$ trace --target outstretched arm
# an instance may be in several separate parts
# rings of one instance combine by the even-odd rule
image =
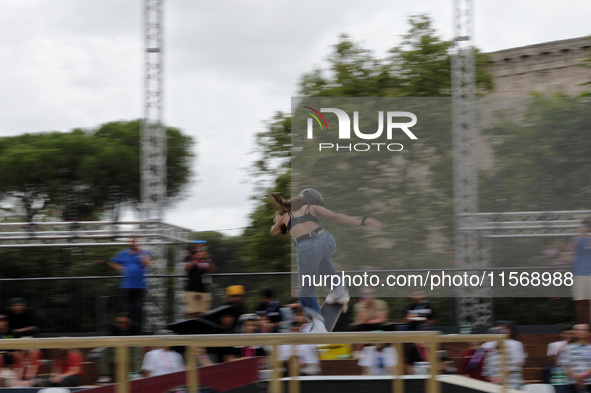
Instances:
[[[314,209],[314,213],[319,216],[341,224],[355,226],[365,226],[371,228],[378,228],[382,225],[381,222],[371,217],[367,218],[353,216],[349,216],[341,213],[337,213],[318,205],[311,206]]]

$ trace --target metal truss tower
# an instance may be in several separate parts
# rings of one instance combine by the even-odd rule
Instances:
[[[163,205],[166,190],[166,143],[164,127],[162,123],[163,103],[162,95],[163,85],[163,79],[162,60],[163,56],[162,0],[144,0],[144,37],[145,55],[144,70],[144,116],[141,133],[141,162],[142,206],[142,219],[149,221],[162,221]]]
[[[480,253],[491,249],[485,244],[481,244],[478,231],[460,230],[464,223],[460,223],[460,218],[464,213],[478,213],[478,174],[476,154],[475,59],[473,44],[473,0],[454,0],[454,52],[452,56],[452,114],[454,198],[455,234],[455,258],[459,268],[484,268],[483,263],[491,263],[488,256],[481,257]],[[492,323],[492,305],[490,295],[490,287],[484,286],[480,288],[467,288],[458,290],[457,318],[459,323],[486,325]]]
[[[141,129],[141,214],[146,228],[158,230],[163,218],[163,209],[166,192],[166,140],[165,129],[162,122],[163,104],[162,94],[163,88],[163,0],[144,0],[144,47],[145,51],[144,74],[144,117]],[[146,305],[148,324],[152,329],[162,328],[163,324],[165,292],[163,280],[152,280],[148,293]],[[163,246],[153,246],[152,250],[154,257],[151,274],[160,275],[165,273],[166,263]]]

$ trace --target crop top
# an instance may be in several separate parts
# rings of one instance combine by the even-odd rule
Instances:
[[[287,225],[287,230],[290,231],[292,227],[293,226],[301,223],[308,222],[313,222],[318,223],[318,219],[313,215],[310,212],[310,205],[308,205],[304,215],[299,217],[294,217],[289,211],[288,213],[290,217],[290,219]]]

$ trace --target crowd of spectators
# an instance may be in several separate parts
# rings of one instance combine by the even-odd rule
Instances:
[[[46,360],[47,356],[44,352],[38,349],[6,350],[0,353],[0,378],[2,385],[10,387],[55,386],[79,386],[82,382],[82,376],[84,375],[83,358],[79,350],[64,348],[54,352],[51,360]],[[28,308],[26,300],[22,298],[13,298],[8,301],[8,306],[5,312],[0,314],[0,339],[19,338],[33,338],[39,331],[38,323],[32,310]],[[41,366],[46,363],[51,363],[50,372],[42,375],[39,373]]]
[[[273,290],[267,288],[262,291],[260,301],[251,312],[245,304],[245,288],[241,285],[233,285],[226,288],[226,300],[222,306],[200,312],[198,320],[218,329],[212,332],[227,334],[240,333],[309,332],[312,324],[304,314],[297,299],[292,299],[284,304],[277,299]],[[80,386],[84,376],[83,356],[78,349],[62,349],[47,356],[40,350],[5,351],[0,358],[1,371],[0,376],[8,386]],[[375,296],[373,291],[365,291],[352,308],[351,322],[346,329],[359,331],[380,330],[419,330],[432,329],[437,319],[434,308],[421,291],[413,292],[409,303],[398,319],[391,319],[388,304]],[[393,374],[398,362],[404,362],[406,374],[425,372],[416,367],[430,361],[429,354],[423,342],[404,344],[404,353],[400,354],[391,345],[357,345],[352,353],[363,373],[369,375]],[[497,384],[500,380],[499,357],[495,347],[496,343],[474,343],[460,357],[457,373]],[[170,348],[158,347],[148,351],[143,348],[131,348],[129,370],[136,375],[152,376],[182,370],[184,366],[183,356]],[[9,300],[7,310],[0,318],[0,338],[14,338],[34,335],[39,330],[33,312],[28,308],[24,299],[17,298]],[[579,384],[587,382],[591,377],[584,375],[582,364],[587,358],[569,345],[569,336],[564,333],[560,341],[551,345],[548,354],[555,367],[564,367],[566,377]],[[255,356],[267,357],[270,349],[265,346],[247,346],[212,348],[198,348],[195,354],[200,367]],[[291,356],[296,356],[300,375],[316,375],[321,373],[319,350],[316,345],[280,345],[278,349],[277,359],[284,364],[284,369],[288,370],[287,363]],[[510,371],[509,382],[511,387],[519,387],[523,382],[521,371],[526,355],[522,344],[516,340],[515,332],[510,322],[499,325],[493,333],[507,333],[510,337],[505,343],[509,356]],[[103,348],[96,356],[99,375],[97,383],[111,383],[115,364],[112,348]],[[110,332],[112,336],[140,335],[140,328],[129,313],[121,312],[116,316]],[[444,372],[456,372],[440,354]],[[591,334],[578,333],[585,346]],[[50,371],[39,376],[39,370],[46,362]],[[588,325],[577,325],[575,332],[588,331]]]
[[[207,333],[246,334],[282,332],[309,333],[312,323],[305,315],[296,297],[284,303],[277,299],[275,292],[268,288],[260,292],[260,302],[250,309],[245,301],[246,291],[243,285],[232,285],[225,288],[225,300],[221,306],[212,309],[213,297],[210,292],[210,274],[217,269],[204,242],[199,241],[191,244],[183,265],[188,278],[185,293],[186,318],[198,322],[195,334],[202,333],[198,329],[207,327]],[[41,350],[29,349],[16,351],[6,351],[0,355],[0,378],[5,385],[17,387],[38,386],[79,386],[84,376],[83,356],[77,349],[62,349],[48,356]],[[436,329],[437,312],[423,291],[412,291],[408,305],[396,313],[391,313],[389,304],[376,296],[375,290],[365,289],[357,300],[350,303],[350,311],[344,314],[336,330],[357,331],[407,331]],[[577,389],[591,392],[591,334],[588,324],[580,324],[561,332],[559,340],[548,345],[548,364],[541,378],[548,383],[563,385],[564,389]],[[144,270],[151,264],[151,255],[140,248],[136,239],[132,239],[129,249],[119,252],[111,261],[111,265],[124,275],[121,288],[122,310],[116,317],[109,333],[114,336],[132,336],[142,333],[142,305],[145,292]],[[422,342],[404,344],[402,354],[389,344],[355,344],[350,352],[364,375],[386,375],[395,373],[395,367],[402,361],[405,374],[425,373],[424,366],[431,361],[429,352]],[[442,351],[438,354],[443,373],[454,373],[493,383],[501,383],[501,359],[496,342],[480,342],[474,341],[453,361]],[[134,375],[154,376],[182,370],[189,354],[176,352],[173,347],[131,348],[129,369]],[[25,299],[13,298],[8,301],[6,311],[0,315],[0,338],[34,337],[40,329],[33,312],[28,308]],[[524,385],[523,368],[527,355],[522,343],[518,340],[514,326],[508,322],[500,322],[487,333],[507,333],[509,337],[504,343],[508,358],[508,387],[519,388]],[[267,346],[246,346],[215,348],[197,348],[195,355],[199,366],[206,366],[254,356],[266,358],[270,350]],[[321,373],[320,353],[316,345],[280,345],[278,349],[277,359],[284,364],[285,373],[289,368],[286,362],[296,356],[300,375],[317,375]],[[99,383],[112,383],[115,364],[113,348],[103,348],[96,353]],[[47,362],[50,372],[40,375],[39,371]],[[488,331],[473,327],[473,332],[483,333]]]

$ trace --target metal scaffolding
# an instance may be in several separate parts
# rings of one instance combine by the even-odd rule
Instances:
[[[149,247],[179,244],[185,245],[190,242],[189,238],[191,230],[167,224],[160,223],[157,229],[146,227],[144,221],[77,221],[75,222],[58,222],[0,223],[0,248],[54,247],[70,247],[127,246],[129,243],[128,239],[134,236],[145,240],[142,244]]]
[[[163,217],[164,200],[166,195],[166,134],[162,119],[163,111],[163,10],[163,0],[144,0],[144,117],[141,130],[141,177],[142,205],[141,209],[142,219],[145,223],[145,230],[159,231]],[[165,297],[165,287],[163,279],[152,279],[146,299],[146,314],[148,325],[155,329],[163,328],[165,321],[162,320]],[[158,275],[166,274],[164,248],[154,243],[151,248],[154,258],[152,268],[153,274]]]
[[[144,44],[145,48],[144,59],[144,116],[141,132],[141,163],[142,219],[148,221],[162,221],[164,201],[166,193],[166,144],[165,131],[162,120],[163,106],[162,92],[163,88],[163,72],[162,65],[163,56],[162,0],[144,0]]]
[[[455,258],[460,268],[489,268],[490,258],[481,256],[481,251],[489,250],[490,247],[479,248],[480,239],[477,232],[462,227],[461,214],[472,214],[478,212],[478,179],[476,154],[475,109],[475,72],[474,49],[472,44],[473,34],[473,15],[472,0],[454,0],[454,52],[452,56],[452,125],[453,147],[454,208],[456,233],[455,238]],[[489,325],[492,321],[491,287],[486,284],[481,287],[469,287],[458,289],[457,312],[458,322],[482,325]]]
[[[458,232],[469,233],[478,233],[481,239],[545,237],[563,237],[576,235],[583,219],[591,216],[591,210],[576,210],[578,211],[520,212],[478,213],[463,213],[458,216]]]
[[[191,230],[154,221],[153,225],[147,226],[145,221],[77,221],[71,222],[0,223],[0,248],[22,248],[61,247],[75,249],[82,247],[96,247],[119,246],[126,249],[132,236],[142,239],[142,246],[152,251],[159,250],[161,254],[155,257],[151,268],[147,300],[145,304],[146,316],[145,328],[155,331],[164,327],[166,322],[166,292],[168,287],[166,283],[166,262],[165,247],[172,245],[175,261],[179,259],[185,247],[190,241]],[[175,279],[175,293],[181,293],[182,279]],[[177,299],[174,313],[177,318],[181,316]],[[155,270],[154,265],[157,260],[161,265]]]

